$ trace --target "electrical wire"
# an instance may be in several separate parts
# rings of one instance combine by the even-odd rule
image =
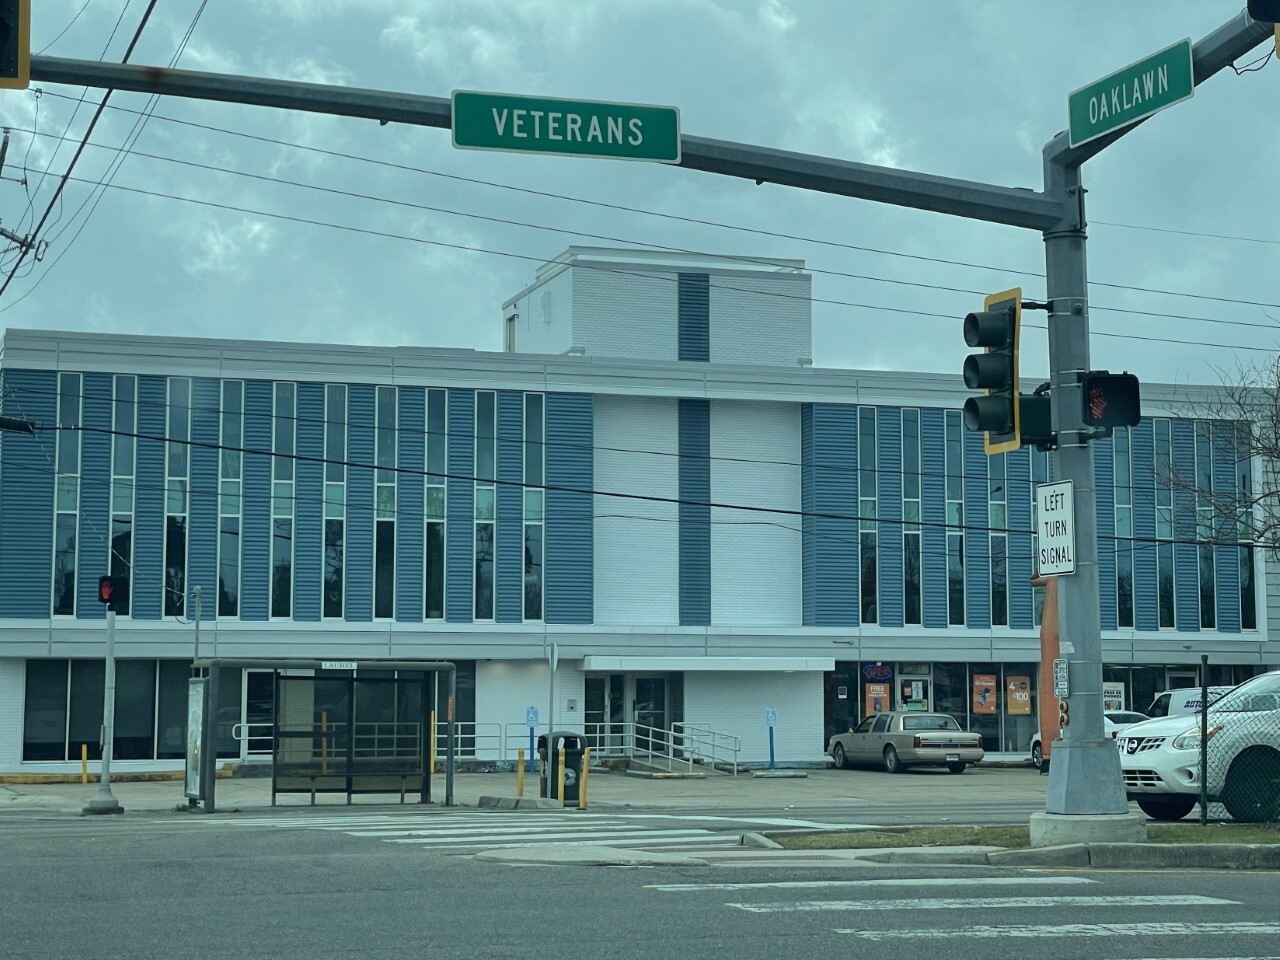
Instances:
[[[37,56],[43,55],[66,34],[69,29],[76,23],[93,0],[86,0],[70,21],[52,40],[36,53]]]
[[[895,257],[916,261],[1044,279],[1044,273],[1001,266],[924,255],[799,235],[613,203],[460,175],[407,164],[398,163],[182,119],[155,113],[154,118],[166,122],[250,140],[383,167],[465,183],[644,216],[774,238],[790,240],[838,249]],[[1250,306],[1280,308],[1280,303],[1276,303],[1115,283],[1090,279],[1089,286]],[[139,112],[112,104],[110,109],[128,112]],[[1202,234],[1206,237],[1233,239],[1224,235]],[[50,91],[49,96],[72,98]],[[1137,229],[1147,229],[1121,224],[1112,224]]]

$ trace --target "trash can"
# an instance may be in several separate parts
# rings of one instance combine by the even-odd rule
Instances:
[[[561,731],[550,734],[552,748],[548,751],[546,734],[537,738],[537,751],[540,762],[539,796],[546,798],[556,799],[559,782],[559,750],[563,747],[565,768],[563,801],[566,806],[579,803],[582,761],[587,744],[585,736],[579,733]]]

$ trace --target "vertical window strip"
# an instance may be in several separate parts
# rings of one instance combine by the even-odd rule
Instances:
[[[112,427],[115,432],[112,436],[110,502],[110,545],[109,568],[110,576],[131,581],[133,553],[132,538],[135,512],[136,474],[137,377],[130,375],[115,375],[113,379]],[[128,615],[130,611],[130,590],[124,590],[123,597],[116,605],[118,614]]]
[[[75,616],[78,546],[77,526],[79,514],[83,401],[82,376],[76,373],[60,373],[58,377],[56,459],[56,482],[52,593],[52,611],[55,616]]]
[[[1241,621],[1241,630],[1257,630],[1257,609],[1254,579],[1254,560],[1255,517],[1253,508],[1252,447],[1251,427],[1245,423],[1235,423],[1236,491],[1240,506],[1239,510],[1238,537],[1241,544],[1238,549]]]
[[[1211,425],[1208,421],[1198,420],[1195,424],[1195,454],[1197,551],[1199,586],[1198,597],[1200,612],[1200,625],[1202,629],[1213,629],[1216,625],[1216,569],[1214,545],[1213,470]]]
[[[544,570],[544,548],[545,492],[542,488],[545,482],[545,395],[540,393],[525,393],[524,398],[523,423],[523,480],[526,485],[523,489],[523,619],[527,621],[539,621],[543,620]]]
[[[495,562],[494,558],[496,506],[496,394],[491,391],[478,391],[476,395],[475,424],[475,461],[474,522],[475,529],[474,552],[474,620],[484,621],[493,619],[495,606]]]
[[[1008,626],[1008,592],[1007,457],[1003,453],[988,457],[989,525],[992,531],[989,538],[990,544],[991,621],[993,626]]]
[[[1154,419],[1154,470],[1153,483],[1155,488],[1158,615],[1158,627],[1173,628],[1176,624],[1174,556],[1173,469],[1172,458],[1171,422],[1168,418]]]
[[[424,542],[424,615],[426,619],[443,619],[445,599],[446,491],[447,455],[447,391],[443,389],[428,389],[427,395],[426,428],[426,461],[427,471],[424,506],[426,528]]]
[[[229,618],[239,617],[242,561],[243,455],[241,451],[244,445],[244,382],[236,380],[228,380],[221,383],[219,487],[218,590],[217,616]]]
[[[860,581],[860,622],[866,624],[878,623],[878,578],[877,573],[878,521],[877,428],[877,409],[871,406],[860,406],[858,410],[859,513]]]
[[[1032,449],[1030,453],[1030,472],[1031,480],[1029,488],[1032,522],[1032,558],[1039,558],[1038,542],[1038,518],[1036,489],[1037,485],[1048,481],[1048,452]],[[1034,587],[1033,592],[1033,624],[1038,629],[1042,623],[1044,600],[1044,587]]]
[[[340,619],[344,618],[345,573],[344,561],[346,508],[348,391],[345,385],[334,384],[326,386],[325,403],[324,478],[324,536],[322,617],[328,619]]]
[[[395,523],[397,504],[397,387],[379,386],[376,393],[375,454],[376,475],[375,498],[374,619],[392,619],[394,615],[395,569]]]
[[[273,393],[273,449],[271,527],[271,566],[270,617],[283,619],[292,617],[294,518],[295,498],[296,384],[291,382],[276,382]]]
[[[1134,624],[1134,571],[1132,453],[1131,429],[1127,427],[1117,427],[1113,434],[1113,451],[1115,506],[1117,626],[1121,628],[1132,628]]]
[[[902,450],[903,493],[904,623],[908,625],[918,625],[922,623],[921,584],[921,463],[920,410],[913,408],[902,410],[903,445]]]
[[[961,626],[966,622],[965,611],[964,535],[963,526],[965,522],[963,497],[964,475],[963,436],[959,411],[947,410],[945,416],[945,466],[947,539],[948,597],[948,624]]]
[[[191,415],[191,378],[172,377],[168,379],[166,474],[166,490],[163,599],[163,609],[166,616],[181,616],[185,614],[188,539]]]

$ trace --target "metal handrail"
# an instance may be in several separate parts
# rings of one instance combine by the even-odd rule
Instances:
[[[691,759],[696,758],[702,759],[704,763],[714,768],[718,761],[731,765],[735,776],[738,770],[738,757],[741,750],[741,737],[712,730],[708,725],[700,723],[677,722],[672,725],[675,733],[682,739],[684,753]]]
[[[505,760],[505,746],[502,725],[498,722],[455,721],[455,756],[462,752],[462,742],[470,741],[468,756],[479,758],[494,754],[499,761]],[[447,720],[437,720],[436,729],[437,755],[442,756],[447,748]]]

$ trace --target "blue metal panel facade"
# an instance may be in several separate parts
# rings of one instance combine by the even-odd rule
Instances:
[[[709,361],[710,330],[709,315],[709,275],[698,273],[680,273],[678,277],[677,306],[678,315],[677,332],[677,358],[682,361]]]
[[[523,618],[523,508],[522,504],[523,458],[523,396],[520,392],[504,391],[498,394],[497,468],[499,484],[496,491],[497,511],[495,574],[495,619],[499,622],[521,622]]]
[[[189,591],[199,585],[202,590],[202,618],[215,619],[217,607],[217,552],[219,458],[220,380],[208,378],[196,378],[192,384],[192,406],[191,491],[189,503],[187,584]],[[194,615],[194,606],[187,606],[188,615]]]
[[[801,520],[802,536],[802,623],[806,626],[816,626],[816,578],[817,566],[816,543],[816,519],[813,515],[816,509],[815,474],[815,449],[814,404],[806,403],[801,406],[801,508],[803,515]]]
[[[1134,626],[1140,630],[1158,630],[1157,564],[1155,542],[1154,442],[1153,425],[1151,419],[1143,419],[1131,432],[1133,463],[1134,565]]]
[[[881,407],[877,412],[878,517],[884,522],[878,523],[879,624],[884,627],[902,627],[904,620],[902,497],[902,410],[897,407]]]
[[[1195,429],[1193,420],[1183,418],[1172,420],[1173,467],[1177,478],[1173,489],[1175,546],[1175,580],[1176,626],[1179,631],[1196,631],[1200,630],[1198,556],[1194,542],[1196,537],[1196,498],[1188,486],[1195,481]]]
[[[450,389],[448,397],[448,466],[450,475],[447,482],[446,595],[446,620],[452,622],[472,622],[474,618],[474,484],[475,434],[475,392],[467,389]]]
[[[269,381],[245,380],[245,401],[244,432],[246,449],[263,453],[246,453],[243,463],[243,500],[241,530],[242,547],[241,554],[242,571],[241,580],[240,619],[248,621],[268,620],[271,577],[271,469],[273,393],[273,384]],[[141,505],[138,520],[142,518]]]
[[[317,621],[321,619],[321,599],[324,558],[323,533],[324,420],[325,414],[325,386],[317,383],[299,383],[297,390],[297,451],[300,457],[296,464],[296,486],[293,572],[294,584],[293,619],[301,621]]]
[[[948,626],[946,502],[945,475],[946,468],[944,410],[926,407],[921,413],[922,481],[922,621],[925,628],[944,628]]]
[[[374,492],[374,469],[356,464],[373,464],[376,427],[376,388],[371,385],[351,385],[348,394],[348,457],[352,465],[348,467],[346,540],[344,561],[346,581],[345,620],[363,622],[372,620]]]
[[[991,575],[990,564],[989,503],[988,467],[982,434],[964,430],[962,434],[965,471],[963,492],[965,525],[964,552],[966,587],[966,625],[979,630],[991,627]]]
[[[1115,530],[1115,498],[1114,445],[1110,437],[1093,443],[1093,449],[1098,541],[1099,580],[1101,623],[1102,629],[1117,629],[1117,572]]]
[[[1012,629],[1032,629],[1034,625],[1033,590],[1029,584],[1033,569],[1033,540],[1030,532],[1032,528],[1032,488],[1029,451],[1025,448],[1005,454],[1008,483],[1008,505],[1009,527],[1012,532],[1009,537],[1009,622]]]
[[[811,411],[812,429],[811,459],[802,463],[802,485],[805,466],[811,477],[812,510],[819,516],[810,518],[813,534],[810,538],[813,557],[811,573],[813,600],[811,626],[854,626],[860,623],[860,594],[858,499],[858,453],[857,446],[858,408],[854,405],[814,404]]]
[[[681,502],[678,509],[679,523],[679,601],[680,621],[681,625],[706,625],[710,623],[711,590],[710,551],[710,455],[709,444],[710,426],[709,401],[701,399],[679,399],[678,404],[678,494]]]
[[[165,472],[165,443],[147,437],[165,437],[167,428],[167,379],[159,376],[140,376],[138,380],[138,431],[141,435],[137,444],[137,485],[133,542],[134,554],[130,592],[131,617],[140,620],[160,620],[162,608],[165,506],[164,502]]]
[[[590,492],[594,485],[594,422],[593,397],[588,394],[563,394],[547,393],[546,399],[547,486],[571,489],[549,489],[547,493],[544,577],[544,620],[550,624],[588,624],[593,622],[594,600],[594,547],[593,496]]]
[[[398,396],[398,464],[401,469],[397,476],[396,543],[396,587],[395,612],[397,621],[420,622],[423,618],[424,590],[424,511],[425,428],[425,388],[400,385]]]
[[[110,530],[109,506],[111,459],[111,436],[105,432],[111,430],[112,378],[110,374],[88,373],[83,376],[83,424],[87,429],[82,434],[81,455],[80,511],[77,539],[78,545],[76,599],[76,615],[78,619],[104,620],[106,607],[97,600],[98,576],[109,572]]]
[[[51,610],[52,554],[54,501],[54,477],[49,463],[54,451],[50,438],[0,432],[0,580],[6,587],[0,591],[0,617],[49,618]],[[56,422],[56,373],[43,371],[3,370],[0,408],[7,414],[47,424]]]

